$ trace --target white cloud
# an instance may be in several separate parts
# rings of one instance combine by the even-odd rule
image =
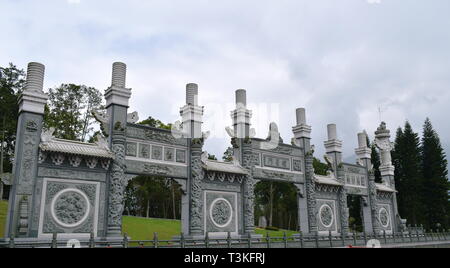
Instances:
[[[414,0],[385,1],[375,8],[360,0],[338,1],[333,0],[301,1],[236,0],[211,2],[206,0],[138,1],[101,0],[85,1],[75,9],[63,1],[3,1],[0,23],[7,42],[0,42],[0,66],[11,61],[24,68],[29,61],[40,61],[47,65],[46,88],[65,82],[85,83],[105,90],[110,82],[111,65],[115,60],[128,63],[128,85],[134,89],[130,109],[139,111],[142,118],[151,115],[169,123],[178,119],[177,107],[183,103],[185,83],[196,82],[200,84],[200,100],[201,104],[233,103],[235,89],[246,87],[250,103],[274,103],[280,106],[279,127],[285,141],[289,141],[297,107],[306,107],[308,120],[313,127],[313,140],[319,155],[323,154],[323,141],[326,137],[326,123],[337,123],[347,157],[352,154],[357,142],[355,134],[365,128],[371,135],[379,124],[378,106],[385,108],[382,115],[393,132],[408,118],[418,132],[426,116],[430,117],[447,147],[450,142],[450,128],[446,114],[450,113],[449,102],[450,38],[445,30],[450,27],[449,0],[436,0],[432,3]],[[207,149],[219,156],[229,143],[228,139],[216,138],[207,142]],[[268,122],[258,124],[257,133],[261,138],[267,135]],[[223,125],[231,124],[227,114],[223,111]],[[205,110],[208,117],[214,108],[208,105]]]

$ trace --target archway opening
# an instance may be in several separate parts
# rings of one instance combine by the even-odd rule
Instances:
[[[167,240],[181,234],[181,202],[182,194],[181,187],[174,179],[154,176],[138,176],[129,181],[124,194],[123,232],[130,236],[133,240],[152,240],[156,232],[159,239]]]
[[[362,200],[360,196],[352,195],[348,195],[347,199],[347,203],[349,210],[349,227],[351,232],[363,232],[364,228],[363,216],[362,205]]]
[[[293,184],[285,182],[267,181],[261,181],[256,184],[255,189],[255,226],[261,229],[265,229],[273,231],[282,230],[293,231],[295,232],[299,230],[298,213],[298,204],[297,189]]]

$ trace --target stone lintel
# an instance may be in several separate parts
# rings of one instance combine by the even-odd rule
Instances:
[[[297,139],[304,138],[310,139],[311,137],[312,127],[308,125],[304,124],[300,125],[298,125],[294,127],[293,128],[294,137]]]
[[[381,176],[394,176],[395,174],[395,167],[391,165],[392,166],[381,166],[380,169]]]
[[[44,114],[44,108],[47,102],[48,98],[47,94],[41,92],[25,90],[21,95],[19,99],[19,113],[24,112],[29,112],[39,114]]]
[[[331,153],[335,152],[342,153],[342,148],[343,142],[339,140],[336,139],[334,140],[325,141],[324,143],[326,150],[327,153]]]
[[[366,147],[364,148],[359,148],[355,149],[355,152],[359,160],[360,159],[371,159],[371,154],[372,152],[370,148]]]
[[[129,88],[123,88],[115,86],[110,86],[106,91],[105,95],[106,103],[106,107],[107,107],[113,104],[129,107],[129,100],[131,96],[131,89]]]

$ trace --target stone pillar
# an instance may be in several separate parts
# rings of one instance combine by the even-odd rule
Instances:
[[[110,87],[106,90],[105,94],[107,115],[107,119],[109,127],[106,134],[109,139],[110,148],[115,155],[115,159],[112,165],[111,170],[108,174],[107,189],[109,196],[106,215],[108,215],[106,237],[115,238],[121,237],[121,233],[122,223],[121,219],[123,210],[123,204],[124,192],[127,182],[125,175],[125,156],[126,140],[127,112],[129,105],[129,100],[131,96],[131,89],[126,87],[126,73],[127,67],[124,63],[116,62],[112,68],[112,82]]]
[[[180,109],[180,114],[182,118],[184,136],[188,141],[189,148],[188,159],[189,166],[188,167],[187,194],[189,204],[187,222],[182,222],[188,226],[183,226],[183,230],[188,229],[188,235],[191,237],[199,237],[204,236],[204,228],[203,213],[204,201],[203,197],[204,193],[203,181],[204,175],[201,159],[204,140],[202,128],[204,108],[198,105],[198,84],[191,83],[186,85],[186,105]]]
[[[307,124],[306,111],[304,108],[298,108],[296,111],[296,126],[293,127],[294,143],[302,148],[304,155],[311,150],[311,136],[312,128]],[[298,211],[299,223],[300,231],[307,233],[309,228],[308,223],[308,219],[307,200],[306,196],[298,195]],[[306,165],[304,162],[304,168]]]
[[[358,133],[358,146],[355,150],[359,163],[360,163],[369,171],[372,165],[371,158],[371,150],[368,146],[367,141],[367,132]],[[372,216],[370,206],[370,199],[366,197],[362,197],[361,202],[362,216],[363,224],[364,228],[367,233],[371,233],[373,231],[372,220]],[[369,185],[369,180],[367,180],[366,185]]]
[[[248,171],[248,174],[243,182],[242,189],[243,213],[242,211],[243,223],[243,231],[245,235],[253,235],[255,230],[254,217],[254,187],[256,183],[253,177],[254,164],[251,135],[250,134],[252,111],[247,108],[247,99],[246,90],[240,89],[235,92],[236,102],[236,108],[231,112],[231,116],[233,128],[233,137],[232,141],[234,153],[234,157],[239,160],[240,164]]]
[[[250,235],[254,234],[255,230],[254,221],[254,188],[256,183],[253,177],[254,164],[251,139],[249,138],[242,141],[242,148],[243,162],[242,166],[249,171],[245,179],[243,187],[243,195],[244,209],[243,213],[244,219],[244,231],[246,235],[250,234]]]
[[[371,150],[368,146],[367,141],[367,134],[364,132],[360,133],[358,133],[358,148],[355,149],[355,152],[360,163],[367,168],[370,168],[371,164]]]
[[[190,178],[188,182],[190,186],[190,217],[189,228],[190,236],[194,237],[199,236],[203,236],[204,234],[203,208],[204,204],[203,195],[203,184],[204,172],[201,160],[202,152],[203,140],[199,139],[194,139],[191,144],[190,165]]]
[[[186,105],[180,109],[180,114],[182,118],[183,127],[183,131],[187,138],[194,139],[202,138],[202,127],[203,119],[202,119],[204,112],[204,107],[198,105],[198,84],[191,83],[186,85]]]
[[[236,108],[231,112],[231,116],[233,129],[233,136],[232,142],[234,149],[234,157],[239,160],[240,164],[243,165],[243,143],[245,139],[250,139],[250,131],[251,125],[252,111],[247,109],[247,101],[246,90],[240,89],[235,92],[236,98]]]
[[[375,181],[375,177],[373,169],[372,169],[370,170],[369,171],[369,185],[368,183],[369,198],[372,226],[373,230],[370,231],[372,231],[376,234],[380,234],[381,230],[380,225],[378,218],[378,213],[379,207],[378,209],[377,190]]]
[[[347,235],[349,231],[349,211],[347,201],[347,189],[343,186],[342,186],[339,191],[339,201],[340,221],[341,233],[345,235]],[[344,184],[345,184],[345,172],[343,167],[338,167],[337,170],[337,177],[338,181]]]
[[[122,217],[124,206],[124,194],[127,184],[127,180],[125,176],[125,143],[126,139],[125,134],[125,129],[121,128],[115,128],[112,133],[112,151],[115,156],[109,176],[109,196],[107,237],[121,237],[122,225]]]
[[[338,139],[337,130],[337,126],[334,124],[330,124],[327,126],[328,132],[328,141],[325,141],[324,144],[326,149],[326,153],[330,158],[332,161],[333,166],[335,173],[336,178],[337,176],[337,168],[342,162],[342,141]]]
[[[386,128],[386,123],[382,122],[375,133],[375,144],[380,151],[381,159],[380,171],[381,173],[383,183],[390,188],[395,191],[396,189],[394,175],[395,177],[395,168],[392,163],[392,159],[391,152],[394,148],[393,144],[390,140],[390,130]],[[392,211],[393,215],[391,215],[394,231],[397,227],[398,230],[401,223],[399,222],[400,216],[398,212],[398,208],[396,194],[394,192],[392,200]]]
[[[310,151],[306,153],[305,159],[306,169],[305,173],[306,185],[307,206],[308,220],[308,231],[310,234],[314,234],[318,231],[317,220],[317,211],[316,198],[315,189],[316,187],[314,179],[313,157],[313,153]]]
[[[8,210],[5,236],[10,237],[30,237],[31,224],[38,224],[32,222],[33,213],[39,213],[32,210],[33,195],[37,173],[37,169],[40,138],[42,130],[44,108],[48,98],[43,91],[43,86],[45,66],[39,63],[32,62],[28,64],[26,84],[25,88],[19,99],[19,114],[16,138],[15,155],[13,173],[13,184],[11,190]]]

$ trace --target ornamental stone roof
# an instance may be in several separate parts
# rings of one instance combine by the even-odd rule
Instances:
[[[39,148],[44,152],[52,152],[68,154],[94,157],[112,159],[114,158],[114,154],[111,151],[106,141],[103,137],[99,137],[99,141],[96,143],[87,143],[75,141],[59,139],[53,137],[54,128],[47,131],[44,131],[41,138],[41,142]]]
[[[387,192],[392,192],[392,193],[396,192],[396,191],[387,186],[383,184],[376,183],[376,187],[378,191]]]
[[[231,161],[230,163],[211,160],[206,160],[203,164],[203,168],[207,171],[221,172],[226,173],[230,173],[242,175],[246,175],[247,171],[239,165],[234,165]]]
[[[335,179],[333,175],[325,176],[315,174],[314,177],[315,182],[321,184],[337,186],[343,186],[344,184],[340,182],[336,179]]]
[[[56,139],[49,142],[41,143],[40,145],[40,149],[45,152],[54,152],[86,156],[105,158],[110,158],[111,160],[114,156],[112,152],[107,148],[105,148],[96,144],[85,143],[66,140]]]
[[[221,162],[214,160],[207,159],[208,155],[209,154],[205,153],[202,156],[202,162],[204,170],[208,171],[217,172],[228,173],[242,175],[247,175],[248,173],[237,161],[227,162]]]

